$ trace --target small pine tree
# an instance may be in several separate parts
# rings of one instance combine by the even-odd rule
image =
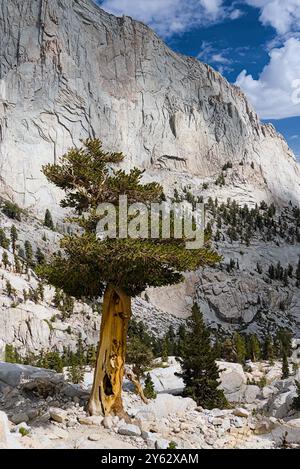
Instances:
[[[184,325],[182,323],[179,327],[178,332],[177,349],[177,353],[176,355],[180,357],[181,356],[182,356],[184,344],[186,339],[186,329]]]
[[[260,344],[258,339],[256,335],[252,335],[250,341],[250,348],[251,360],[254,362],[258,362],[261,357],[261,353]]]
[[[168,362],[168,356],[169,356],[168,352],[169,346],[168,341],[165,337],[162,344],[162,350],[161,359],[164,363]]]
[[[60,307],[63,296],[63,295],[60,289],[56,288],[55,289],[55,293],[53,299],[53,303],[56,308],[58,308]]]
[[[12,250],[15,255],[16,247],[16,243],[18,239],[18,233],[16,228],[15,225],[12,225],[10,232],[10,234],[12,249]]]
[[[236,354],[237,363],[244,364],[246,360],[246,343],[244,337],[243,338],[240,334],[236,333],[234,338],[234,342]]]
[[[3,252],[2,257],[2,262],[4,266],[5,270],[6,269],[10,266],[10,264],[7,252]]]
[[[201,406],[211,409],[215,407],[222,408],[227,407],[227,402],[223,392],[219,387],[219,372],[214,351],[210,342],[210,334],[204,323],[203,317],[197,305],[194,305],[190,322],[191,329],[187,333],[185,342],[183,348],[183,355],[180,360],[182,368],[181,376],[185,384],[184,395],[191,397]]]
[[[46,209],[44,221],[44,226],[48,227],[49,229],[54,230],[54,226],[51,213],[50,213],[49,209]]]
[[[270,365],[273,365],[274,363],[274,348],[273,341],[271,337],[267,336],[264,343],[264,356],[265,360],[269,361]]]
[[[286,352],[284,349],[282,359],[282,378],[283,380],[288,378],[290,374],[289,371],[288,357]]]
[[[214,352],[217,360],[221,360],[222,356],[222,346],[220,341],[218,337],[216,337],[214,345]]]
[[[232,339],[232,338],[227,337],[229,338],[225,339],[222,345],[222,356],[225,360],[229,362],[233,362],[236,360],[236,356],[234,350],[234,345]]]
[[[292,353],[292,335],[290,331],[286,329],[280,329],[277,334],[277,339],[280,345],[280,355],[282,356],[284,351],[287,355],[287,357],[290,357]]]
[[[155,399],[157,395],[154,388],[154,384],[149,373],[148,373],[145,380],[144,389],[144,394],[146,398],[151,399]]]
[[[24,244],[25,252],[25,257],[28,265],[32,267],[34,265],[33,260],[33,252],[31,243],[27,240],[26,240]]]
[[[85,369],[82,363],[78,363],[76,355],[72,354],[71,359],[71,364],[69,368],[67,374],[67,380],[74,384],[79,384],[83,382],[84,378]]]
[[[97,356],[97,351],[95,346],[91,345],[90,345],[87,350],[86,355],[86,361],[87,365],[88,365],[94,368],[96,364]]]
[[[58,351],[50,351],[52,352],[48,352],[45,357],[45,364],[47,364],[48,365],[43,367],[51,369],[58,373],[62,373],[63,369],[63,361],[61,356]]]
[[[5,249],[9,249],[9,240],[6,236],[4,231],[1,227],[0,230],[0,246],[4,248]]]
[[[14,266],[15,272],[19,274],[22,273],[22,268],[21,263],[19,259],[15,254],[14,257]]]
[[[6,292],[7,296],[11,297],[15,297],[16,295],[16,291],[12,286],[10,282],[10,281],[7,280],[6,283]]]
[[[84,378],[84,372],[81,365],[76,364],[72,364],[69,368],[67,372],[67,377],[68,381],[74,384],[81,384]]]
[[[38,285],[37,289],[37,293],[41,301],[44,301],[44,286],[42,282],[39,282]]]

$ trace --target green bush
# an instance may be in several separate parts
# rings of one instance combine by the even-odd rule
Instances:
[[[23,210],[16,204],[9,201],[6,201],[2,207],[2,212],[8,217],[12,219],[14,219],[18,221],[21,221],[21,215],[23,212]]]

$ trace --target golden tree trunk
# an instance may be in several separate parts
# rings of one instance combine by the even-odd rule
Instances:
[[[103,309],[98,352],[93,385],[88,407],[90,415],[124,415],[122,400],[122,384],[124,373],[127,331],[129,320],[131,316],[131,298],[122,290],[108,284],[104,296]]]

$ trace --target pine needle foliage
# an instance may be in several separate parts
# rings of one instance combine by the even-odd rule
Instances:
[[[221,258],[207,246],[197,250],[187,250],[183,239],[135,239],[131,238],[121,239],[100,239],[96,237],[97,208],[100,203],[110,203],[117,207],[120,195],[126,195],[129,203],[142,202],[149,206],[152,202],[160,203],[164,198],[162,186],[155,182],[142,184],[143,171],[136,168],[127,173],[115,166],[125,158],[121,153],[108,153],[103,150],[101,141],[88,139],[82,143],[82,148],[73,148],[61,158],[58,164],[49,164],[43,167],[43,171],[48,180],[66,192],[60,205],[74,209],[76,217],[72,221],[78,223],[82,229],[77,233],[65,236],[61,242],[63,256],[55,255],[48,264],[41,267],[39,271],[50,283],[75,297],[97,297],[103,292],[104,286],[109,283],[124,290],[130,297],[139,294],[149,286],[157,287],[179,283],[183,280],[182,272],[193,270],[206,265],[213,265]]]

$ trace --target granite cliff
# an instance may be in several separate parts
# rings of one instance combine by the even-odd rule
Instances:
[[[49,206],[55,211],[58,194],[49,186],[40,171],[42,164],[55,161],[68,147],[79,143],[80,138],[99,136],[108,149],[121,150],[127,155],[126,165],[146,168],[148,177],[155,177],[164,182],[167,192],[176,182],[192,180],[194,186],[215,179],[223,165],[230,161],[233,167],[226,189],[219,190],[220,195],[235,197],[250,202],[264,199],[278,202],[299,201],[300,191],[300,175],[299,166],[283,138],[269,125],[262,125],[241,91],[227,82],[221,75],[208,66],[193,58],[183,56],[171,51],[153,31],[143,24],[126,17],[118,18],[106,13],[90,0],[0,0],[0,143],[1,193],[22,205],[40,211]]]

